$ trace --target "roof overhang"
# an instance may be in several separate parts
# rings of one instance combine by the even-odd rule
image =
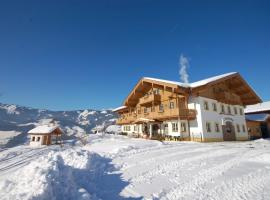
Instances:
[[[212,79],[214,80],[210,81],[207,81],[203,84],[203,81],[199,81],[202,82],[201,84],[195,84],[200,82],[196,82],[190,85],[193,87],[191,89],[193,93],[195,93],[201,90],[205,89],[223,82],[227,84],[230,89],[236,94],[240,96],[243,105],[250,105],[263,102],[262,101],[260,97],[259,97],[255,91],[242,77],[239,73],[233,72],[235,73],[229,73],[225,76],[217,76],[218,78],[213,77]]]

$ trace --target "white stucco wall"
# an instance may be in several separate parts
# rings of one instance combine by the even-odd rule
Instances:
[[[189,122],[190,130],[190,134],[191,138],[202,138],[203,136],[202,118],[202,112],[200,98],[190,98],[188,104],[188,108],[191,109],[195,109],[197,113],[196,118],[194,120],[190,120]]]
[[[230,105],[232,114],[228,114],[227,108],[229,104],[225,104],[218,102],[215,100],[203,97],[195,97],[197,98],[192,98],[189,103],[189,108],[190,108],[194,107],[197,111],[197,119],[195,120],[190,121],[190,127],[191,135],[198,136],[202,133],[202,138],[218,138],[223,139],[222,126],[225,117],[226,118],[231,118],[233,122],[235,129],[236,140],[239,138],[248,137],[248,133],[247,131],[245,117],[244,115],[240,115],[239,109],[240,107],[243,111],[244,110],[243,106],[237,105]],[[209,122],[211,125],[211,131],[209,134],[206,130],[206,122]],[[215,123],[218,123],[220,127],[220,132],[215,132]],[[225,113],[227,114],[221,114],[221,104],[223,104],[225,108]],[[208,102],[209,110],[205,110],[204,107],[204,102],[206,101]],[[216,103],[217,107],[217,111],[213,111],[212,103]],[[236,124],[239,124],[240,128],[240,132],[238,133],[236,128]],[[236,107],[238,112],[235,116],[234,112],[234,107]],[[242,128],[243,124],[245,127],[245,132],[243,132]]]
[[[30,146],[42,146],[44,138],[42,135],[31,135],[30,140]],[[40,137],[40,141],[37,141],[37,138]],[[33,137],[35,137],[35,141],[33,141]]]

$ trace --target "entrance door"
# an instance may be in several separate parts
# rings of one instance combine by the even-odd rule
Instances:
[[[153,124],[152,127],[152,131],[153,135],[157,135],[160,129],[160,125],[158,124]]]
[[[235,133],[235,129],[232,122],[227,121],[226,123],[225,121],[225,125],[222,126],[223,132],[223,137],[224,141],[234,141],[236,140]]]

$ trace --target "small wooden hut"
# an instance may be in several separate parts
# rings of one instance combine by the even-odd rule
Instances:
[[[54,144],[60,144],[61,140],[61,137],[63,133],[59,126],[49,124],[51,125],[45,125],[39,126],[29,131],[28,133],[30,136],[30,145],[33,146],[49,145]]]

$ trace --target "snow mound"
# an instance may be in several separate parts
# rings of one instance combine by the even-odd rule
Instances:
[[[4,145],[10,141],[12,139],[20,134],[21,134],[21,132],[15,131],[0,131],[0,146],[3,145]]]
[[[121,133],[121,127],[118,125],[111,125],[107,127],[105,131],[106,133],[110,133],[117,134]]]
[[[65,132],[67,135],[68,136],[81,137],[85,135],[86,135],[86,134],[85,130],[78,126],[68,127],[67,125],[65,128]]]
[[[92,196],[88,191],[90,190],[88,181],[91,180],[87,175],[96,166],[91,164],[97,158],[87,151],[68,149],[60,152],[52,151],[49,154],[31,162],[27,165],[17,171],[11,176],[8,179],[0,181],[0,190],[2,194],[1,199],[66,199],[68,196],[68,199],[96,199],[94,195]],[[88,173],[84,172],[89,171]]]

